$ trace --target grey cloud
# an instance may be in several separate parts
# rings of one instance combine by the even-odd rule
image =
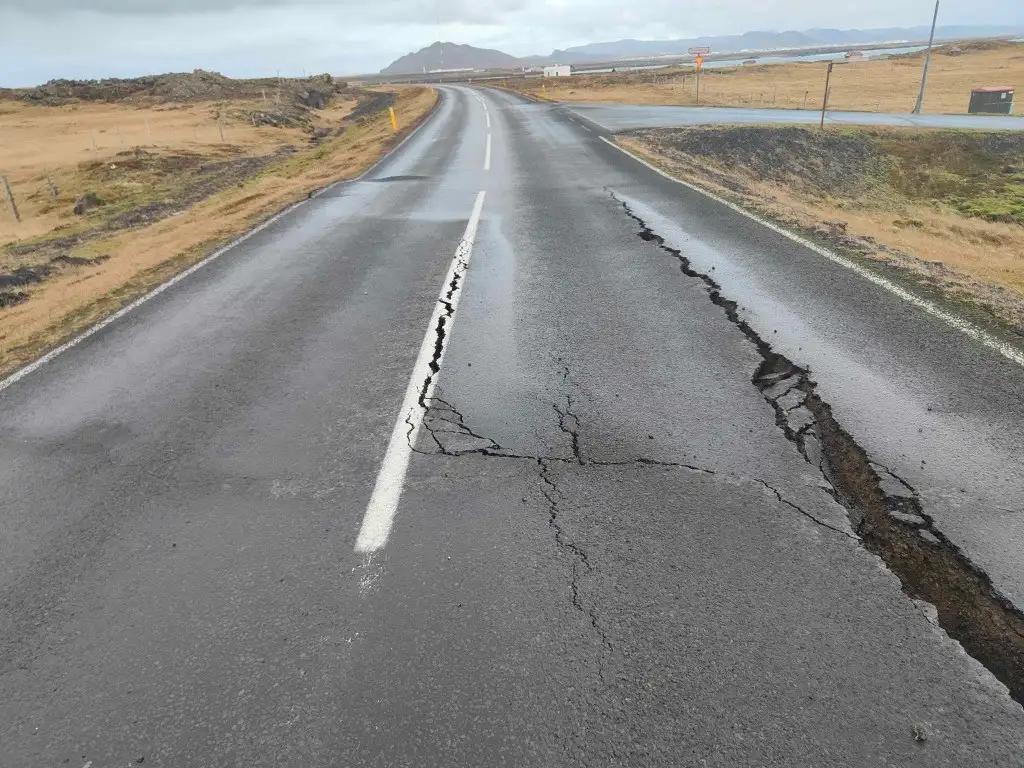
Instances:
[[[299,13],[305,10],[313,13],[341,10],[352,14],[353,22],[389,18],[396,23],[429,22],[493,23],[499,21],[503,14],[520,10],[530,4],[529,0],[498,0],[494,2],[475,2],[471,0],[382,0],[378,3],[364,0],[178,0],[169,3],[158,0],[5,0],[4,7],[27,14],[93,13],[111,16],[172,16],[270,9],[289,9]]]
[[[760,29],[796,29],[816,27],[910,26],[930,21],[930,0],[603,0],[0,0],[0,85],[28,85],[59,77],[106,77],[207,68],[235,76],[298,74],[304,71],[330,71],[339,75],[375,71],[399,56],[441,39],[503,50],[513,55],[546,54],[555,48],[625,38],[659,39],[710,34],[731,34]],[[941,23],[983,23],[1024,24],[1024,3],[1019,0],[942,0]]]

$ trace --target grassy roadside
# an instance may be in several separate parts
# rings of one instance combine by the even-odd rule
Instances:
[[[711,106],[770,108],[821,108],[826,66],[822,61],[706,69],[701,79],[700,105]],[[610,102],[640,104],[695,105],[696,84],[692,66],[633,72],[573,75],[569,78],[508,79],[507,86],[532,97],[556,101]],[[982,86],[1017,86],[1018,94],[1024,92],[1024,43],[980,42],[964,45],[960,54],[950,55],[951,45],[939,48],[931,63],[925,113],[966,113],[971,88]],[[914,105],[921,74],[922,54],[837,63],[831,81],[830,109],[908,113]],[[1021,112],[1019,94],[1016,113]]]
[[[0,309],[0,376],[8,374],[117,310],[282,209],[333,182],[358,176],[398,143],[428,115],[436,103],[437,93],[429,88],[405,87],[386,93],[359,92],[316,115],[316,124],[281,129],[257,124],[251,112],[240,111],[220,124],[210,123],[206,147],[194,145],[195,132],[189,129],[187,146],[99,150],[100,158],[30,173],[59,188],[53,204],[65,212],[69,201],[58,196],[83,178],[102,204],[71,220],[56,220],[51,228],[11,241],[0,250],[0,286],[11,298]],[[209,110],[207,104],[146,106],[148,120],[157,122],[155,109],[177,115],[192,110]],[[29,220],[47,217],[47,194],[36,192],[34,216]],[[386,107],[394,106],[402,131],[393,133]],[[22,107],[6,103],[8,111],[23,121]],[[82,104],[75,119],[102,105]],[[226,124],[228,140],[221,143],[219,133]]]
[[[1017,341],[1024,337],[1024,147],[1024,136],[1014,134],[850,128],[822,132],[800,127],[725,127],[706,129],[654,129],[619,135],[618,143],[675,176],[739,204],[896,279]]]

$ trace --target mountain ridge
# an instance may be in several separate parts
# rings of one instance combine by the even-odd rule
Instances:
[[[712,35],[664,40],[625,39],[592,43],[554,50],[551,54],[516,57],[499,50],[439,41],[419,50],[401,56],[379,72],[386,75],[415,74],[436,71],[467,69],[516,69],[547,64],[579,64],[620,59],[653,57],[686,54],[690,47],[708,46],[716,53],[736,53],[777,49],[788,49],[926,40],[929,32],[928,26],[861,29],[814,28],[805,30],[771,31],[752,31],[736,35]],[[1024,27],[1008,25],[947,25],[936,28],[936,40],[1024,34]]]
[[[519,59],[503,52],[493,49],[486,49],[468,45],[437,41],[428,46],[399,58],[381,70],[381,74],[413,74],[424,72],[458,69],[490,69],[513,68],[522,66]]]

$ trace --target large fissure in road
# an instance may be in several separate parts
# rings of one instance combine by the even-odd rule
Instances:
[[[923,507],[917,492],[891,469],[874,462],[836,420],[828,403],[820,395],[809,371],[778,353],[739,314],[736,302],[723,295],[721,285],[709,275],[695,270],[687,257],[653,230],[626,201],[609,191],[626,216],[638,226],[637,237],[675,260],[686,277],[700,281],[709,299],[756,349],[762,359],[750,380],[774,411],[776,424],[802,457],[821,473],[833,498],[846,512],[854,536],[787,499],[772,485],[761,478],[745,477],[739,479],[759,484],[782,504],[827,530],[858,541],[869,551],[879,556],[899,579],[907,596],[934,605],[938,624],[1007,687],[1017,702],[1024,703],[1024,614],[996,590],[989,577],[941,532]],[[481,455],[493,458],[528,460],[538,467],[542,493],[547,502],[556,546],[572,559],[570,584],[573,606],[587,616],[607,653],[611,650],[611,638],[601,626],[594,607],[585,604],[580,593],[580,578],[592,567],[585,554],[577,549],[558,521],[560,498],[549,469],[556,463],[584,466],[658,465],[711,474],[721,474],[707,467],[637,457],[626,461],[606,462],[582,455],[579,438],[580,423],[569,394],[552,404],[559,429],[568,439],[571,455],[532,455],[514,452],[470,428],[461,412],[445,399],[427,394],[440,371],[440,360],[452,312],[448,303],[438,322],[435,356],[421,388],[418,406],[424,410],[423,425],[434,444],[434,450],[411,449],[419,453],[438,453],[449,456]],[[444,304],[460,289],[465,270],[457,270]],[[566,369],[562,385],[570,386]],[[415,432],[410,421],[410,443]]]
[[[835,500],[847,510],[851,525],[866,548],[883,559],[910,597],[934,605],[939,625],[1007,686],[1015,700],[1024,704],[1024,614],[994,588],[991,579],[937,529],[913,488],[891,470],[873,461],[836,420],[828,403],[817,392],[817,386],[809,372],[778,353],[739,315],[737,303],[722,295],[721,285],[709,275],[695,270],[687,257],[678,249],[671,247],[619,195],[609,192],[627,216],[639,226],[637,236],[677,261],[683,274],[702,283],[709,298],[757,349],[762,359],[751,380],[775,412],[776,424],[809,464],[817,467],[829,484]]]

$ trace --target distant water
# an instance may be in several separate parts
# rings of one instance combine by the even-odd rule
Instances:
[[[845,60],[846,50],[823,53],[803,54],[796,54],[781,56],[773,56],[769,55],[756,57],[758,64],[775,64],[795,62],[824,61],[838,61]],[[870,49],[860,49],[867,59],[913,53],[923,50],[927,47],[919,45],[905,47]],[[747,57],[714,61],[709,61],[705,64],[705,68],[718,68],[738,66],[751,57]]]
[[[828,61],[840,61],[845,59],[846,49],[822,53],[798,53],[786,55],[765,55],[756,57],[757,64],[777,64],[795,62]],[[658,69],[674,65],[666,63],[647,64],[598,68],[574,67],[574,72],[582,74],[591,74]],[[912,53],[923,50],[927,46],[918,45],[894,48],[860,49],[866,58],[875,58]],[[752,57],[748,55],[728,59],[707,61],[704,68],[725,68],[736,67]]]

